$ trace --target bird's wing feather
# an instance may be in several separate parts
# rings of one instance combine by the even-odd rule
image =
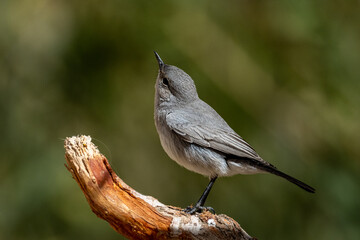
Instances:
[[[194,120],[191,116],[173,112],[167,115],[166,120],[167,124],[170,128],[174,132],[185,141],[190,143],[194,143],[201,146],[211,148],[215,150],[223,153],[227,155],[231,155],[259,160],[263,161],[249,144],[245,141],[237,134],[230,129],[223,129],[207,124],[200,123]]]

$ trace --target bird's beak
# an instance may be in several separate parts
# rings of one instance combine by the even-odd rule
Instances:
[[[165,64],[164,63],[156,51],[154,51],[154,53],[159,65],[159,70],[162,71]]]

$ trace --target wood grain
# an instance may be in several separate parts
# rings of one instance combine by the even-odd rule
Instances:
[[[179,207],[168,206],[161,203],[156,199],[150,196],[145,196],[139,193],[130,187],[115,174],[105,156],[102,155],[97,148],[91,141],[91,137],[87,136],[75,136],[66,139],[64,144],[65,150],[66,166],[82,190],[93,212],[99,217],[106,221],[119,233],[130,239],[243,239],[254,239],[245,232],[236,221],[225,215],[216,215],[206,211],[202,213],[191,215],[184,212]]]

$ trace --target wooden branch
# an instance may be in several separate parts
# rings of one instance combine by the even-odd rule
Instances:
[[[106,221],[119,233],[130,239],[242,239],[253,239],[242,229],[238,223],[231,218],[225,215],[215,215],[207,211],[200,214],[190,215],[183,212],[179,207],[168,206],[161,203],[156,199],[150,196],[145,196],[137,192],[120,179],[114,172],[105,158],[91,141],[91,137],[87,136],[78,136],[76,137],[66,138],[64,146],[67,165],[65,165],[79,185],[85,196],[93,212],[99,217]]]

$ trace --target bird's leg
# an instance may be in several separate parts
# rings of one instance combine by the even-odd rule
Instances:
[[[189,206],[184,210],[186,213],[193,214],[196,212],[201,212],[205,209],[206,209],[214,213],[215,213],[214,209],[211,207],[204,207],[204,204],[212,187],[214,183],[217,178],[217,176],[212,178],[211,178],[209,183],[202,195],[194,207]]]

